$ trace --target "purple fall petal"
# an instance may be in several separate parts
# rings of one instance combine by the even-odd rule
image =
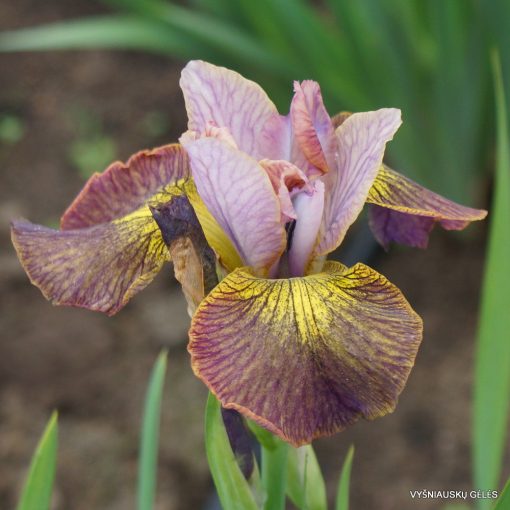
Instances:
[[[192,320],[189,349],[194,370],[226,408],[235,409],[297,447],[316,438],[338,432],[362,417],[373,419],[393,410],[412,367],[422,336],[422,323],[397,288],[375,271],[359,263],[350,269],[330,261],[324,267],[324,272],[301,278],[269,280],[257,278],[246,269],[237,269],[222,280],[201,304]]]
[[[462,230],[472,221],[483,219],[488,212],[459,205],[423,187],[383,165],[380,169],[376,179],[367,197],[367,203],[371,204],[369,211],[369,223],[375,237],[382,246],[387,250],[391,242],[422,248],[426,248],[429,235],[437,222],[447,230]]]

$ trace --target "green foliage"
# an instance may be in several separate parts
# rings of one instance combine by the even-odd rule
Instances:
[[[294,504],[301,510],[327,510],[327,504],[325,484],[317,458],[311,445],[307,445],[299,448],[289,448],[288,456],[287,475],[287,494]]]
[[[477,489],[486,490],[496,489],[498,486],[507,430],[510,393],[510,343],[507,338],[510,327],[510,316],[508,312],[508,290],[510,286],[510,230],[507,225],[510,215],[510,143],[501,68],[497,56],[493,53],[493,63],[496,97],[497,131],[497,143],[495,189],[492,208],[488,250],[483,289],[475,366],[473,433],[474,484]],[[488,508],[491,502],[487,500],[479,500],[479,508]]]
[[[53,484],[55,475],[58,438],[57,412],[54,412],[51,417],[40,440],[32,459],[29,471],[17,509],[18,510],[48,510],[50,506]]]
[[[209,394],[206,407],[205,422],[205,435],[206,451],[210,469],[223,510],[255,510],[259,508],[249,485],[238,466],[223,423],[220,404],[213,394]]]
[[[245,0],[195,0],[184,4],[159,0],[103,0],[110,6],[119,10],[121,14],[65,22],[0,34],[0,51],[9,51],[78,48],[133,48],[187,58],[201,58],[232,67],[262,83],[280,107],[287,108],[293,79],[311,78],[320,82],[327,104],[332,112],[342,109],[361,110],[390,105],[403,109],[405,122],[396,139],[390,146],[390,157],[397,166],[423,183],[457,200],[472,202],[473,185],[486,165],[488,135],[483,129],[487,107],[487,42],[496,39],[505,50],[503,57],[506,69],[510,69],[510,54],[507,28],[503,20],[508,19],[508,3],[503,0],[481,3],[474,0],[361,0],[354,2],[343,0],[326,0],[322,8],[309,0],[263,0],[256,2]]]
[[[137,494],[138,510],[151,510],[154,508],[157,474],[157,465],[160,419],[161,404],[167,361],[167,356],[166,352],[162,352],[159,356],[152,371],[149,384],[146,395],[142,423],[142,427],[138,476],[138,490]]]
[[[261,466],[262,484],[265,490],[265,495],[264,510],[282,510],[285,506],[287,461],[289,445],[275,437],[277,445],[273,448],[267,448],[261,445]]]
[[[0,115],[0,142],[9,144],[13,144],[20,140],[24,132],[24,128],[22,120],[18,116],[3,114],[5,115]]]
[[[508,510],[510,507],[510,479],[509,479],[506,484],[503,490],[498,499],[495,508],[494,506],[494,510]]]
[[[337,490],[336,503],[335,510],[349,510],[349,500],[350,480],[351,470],[354,453],[354,448],[355,447],[351,446],[348,451],[343,465],[341,473]]]

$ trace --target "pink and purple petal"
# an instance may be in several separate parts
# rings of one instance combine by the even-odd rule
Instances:
[[[334,250],[342,241],[349,227],[361,212],[369,191],[376,177],[383,159],[386,143],[391,140],[401,123],[400,109],[381,109],[376,111],[352,114],[336,129],[337,147],[337,156],[336,167],[322,177],[326,187],[326,191],[323,220],[320,232],[320,240],[315,252],[316,257],[322,256]]]
[[[285,229],[281,221],[281,212],[279,200],[273,189],[270,179],[258,162],[246,154],[215,138],[202,138],[185,145],[189,155],[193,178],[200,196],[207,208],[230,239],[245,264],[254,267],[263,274],[279,258],[285,247],[286,241]]]
[[[23,219],[12,223],[12,239],[20,260],[32,283],[38,287],[47,299],[51,300],[54,304],[81,307],[106,313],[112,315],[122,308],[132,296],[149,284],[169,256],[159,230],[147,207],[145,212],[110,222],[79,229],[67,230],[56,230],[33,224]]]
[[[126,163],[116,162],[111,165],[101,174],[97,173],[93,175],[62,217],[61,226],[63,230],[83,228],[98,224],[105,223],[125,215],[139,208],[151,197],[166,186],[189,176],[189,167],[186,153],[180,145],[172,144],[151,150],[142,151],[132,156]]]
[[[180,83],[184,96],[188,117],[188,129],[195,131],[200,134],[204,133],[211,122],[220,128],[227,128],[240,149],[256,159],[261,159],[265,156],[260,153],[258,145],[259,135],[267,121],[278,111],[261,87],[254,82],[246,79],[236,72],[201,61],[190,61],[182,72]]]
[[[317,170],[317,176],[327,172],[334,161],[335,144],[334,129],[331,119],[325,108],[318,83],[307,79],[301,83],[294,82],[294,95],[290,110],[294,135],[303,153],[308,161],[312,163]]]
[[[259,162],[260,166],[265,170],[270,180],[274,190],[280,201],[282,222],[286,222],[297,218],[292,202],[291,197],[304,187],[308,185],[308,180],[305,174],[297,167],[288,161],[282,160],[270,160],[264,159]]]
[[[430,232],[437,223],[447,230],[462,230],[472,221],[481,220],[487,215],[487,211],[465,207],[447,199],[423,187],[383,165],[380,169],[376,179],[368,194],[367,203],[371,204],[369,211],[369,224],[377,240],[387,250],[391,242],[422,248],[426,248]]]
[[[192,321],[189,349],[194,371],[219,399],[224,407],[237,410],[295,446],[306,444],[317,438],[338,432],[362,417],[372,419],[392,411],[410,373],[422,336],[422,322],[396,287],[375,271],[360,263],[349,269],[335,262],[328,262],[321,273],[299,278],[268,280],[257,278],[247,269],[238,269],[226,277],[200,305]]]

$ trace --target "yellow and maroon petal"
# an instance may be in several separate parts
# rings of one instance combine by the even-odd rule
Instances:
[[[248,268],[238,269],[226,277],[200,305],[192,321],[189,347],[194,371],[219,399],[224,407],[238,410],[295,446],[310,443],[313,439],[340,431],[361,417],[372,419],[392,411],[409,375],[422,337],[422,322],[397,288],[381,275],[363,264],[358,264],[349,269],[336,262],[327,262],[322,273],[299,278],[268,280],[256,278]]]
[[[46,298],[55,304],[80,307],[103,312],[112,315],[125,305],[132,296],[150,283],[169,256],[158,227],[152,217],[148,208],[144,208],[123,218],[85,228],[68,230],[56,230],[33,224],[23,219],[12,223],[12,239],[20,260],[32,283],[40,289]]]
[[[427,246],[429,234],[437,222],[447,230],[462,230],[472,221],[481,220],[487,215],[487,211],[465,207],[447,199],[419,185],[411,180],[383,165],[380,169],[367,198],[367,203],[372,205],[369,211],[369,224],[378,242],[387,249],[392,242],[423,248]]]
[[[96,173],[88,181],[83,189],[63,215],[61,222],[61,228],[65,230],[82,228],[108,222],[121,217],[139,208],[165,187],[189,176],[189,168],[187,156],[183,148],[177,144],[172,144],[150,150],[141,151],[132,156],[126,163],[118,162],[113,163],[102,173]]]

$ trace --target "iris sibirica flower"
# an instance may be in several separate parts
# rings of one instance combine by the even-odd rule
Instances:
[[[341,430],[361,417],[372,419],[392,411],[411,371],[422,336],[422,322],[396,286],[362,262],[350,268],[325,258],[337,248],[366,203],[370,204],[369,221],[375,237],[385,247],[394,242],[425,248],[429,234],[436,223],[449,230],[462,230],[470,221],[482,219],[487,212],[457,205],[422,187],[382,164],[385,147],[402,123],[398,108],[330,117],[323,104],[319,85],[312,81],[296,82],[289,115],[281,116],[260,86],[232,71],[196,60],[186,66],[180,79],[188,114],[188,130],[176,144],[138,153],[125,163],[113,163],[105,172],[93,176],[62,217],[60,231],[19,220],[12,223],[12,237],[20,259],[32,282],[55,304],[78,306],[113,314],[154,278],[164,262],[173,259],[177,278],[181,281],[193,316],[188,340],[193,370],[227,409],[235,409],[295,446]]]

